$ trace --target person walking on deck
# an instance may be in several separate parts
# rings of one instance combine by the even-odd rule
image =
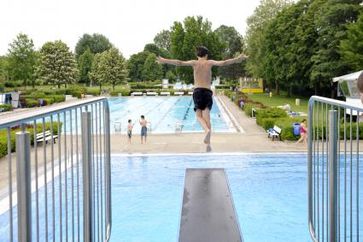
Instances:
[[[191,60],[185,61],[173,59],[168,59],[160,57],[157,58],[157,62],[161,64],[167,64],[179,66],[190,66],[193,68],[194,76],[194,89],[193,93],[194,109],[197,119],[205,131],[205,135],[204,142],[207,146],[207,151],[211,151],[210,142],[211,136],[211,132],[210,111],[212,107],[213,103],[213,93],[211,89],[212,73],[212,66],[225,66],[241,62],[245,59],[247,59],[247,55],[241,54],[236,58],[225,60],[218,61],[216,60],[208,60],[209,51],[206,47],[202,46],[197,48],[197,60]]]

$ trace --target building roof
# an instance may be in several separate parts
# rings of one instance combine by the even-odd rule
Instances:
[[[333,82],[344,81],[352,81],[358,79],[358,78],[363,71],[363,70],[360,71],[352,73],[337,77],[332,78]]]

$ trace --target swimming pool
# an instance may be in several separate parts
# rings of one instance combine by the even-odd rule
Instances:
[[[145,117],[151,124],[151,129],[153,133],[175,133],[177,123],[179,123],[183,132],[203,132],[202,128],[196,120],[193,101],[191,96],[178,96],[156,97],[150,97],[145,96],[141,97],[125,97],[109,98],[111,127],[111,132],[116,132],[120,130],[124,134],[126,131],[128,118],[133,120],[132,121],[135,125],[133,131],[135,133],[140,133],[140,126],[138,122],[140,118],[140,115],[145,115]],[[237,131],[219,103],[218,99],[214,98],[214,104],[211,111],[211,120],[213,132],[235,132]]]
[[[185,168],[217,167],[226,169],[240,225],[245,241],[255,242],[266,241],[310,241],[307,223],[307,180],[306,155],[298,154],[289,155],[273,154],[244,154],[240,155],[226,155],[140,156],[114,156],[112,163],[113,228],[111,241],[138,242],[164,242],[177,241],[179,228],[184,180]]]
[[[264,241],[272,242],[283,241],[311,241],[307,224],[307,173],[306,154],[198,154],[158,155],[112,155],[111,159],[112,183],[112,225],[111,242],[167,242],[178,241],[179,224],[181,213],[185,168],[225,168],[228,178],[241,230],[245,241],[257,242]],[[8,241],[9,231],[9,211],[0,213],[0,241]],[[44,203],[44,187],[40,187],[40,208],[39,218],[41,227],[45,224]],[[55,238],[59,238],[60,228],[65,232],[66,224],[64,219],[61,227],[57,222],[55,229]],[[45,231],[41,228],[39,241],[45,241]],[[14,223],[17,224],[16,206],[13,207]],[[59,205],[56,201],[56,218],[59,218]],[[61,189],[67,189],[69,195],[72,190],[71,185]],[[82,209],[81,212],[81,220],[74,226],[82,226]],[[363,239],[363,228],[360,227],[360,239]],[[55,184],[56,190],[59,184],[59,179],[55,178]],[[33,211],[35,211],[35,196],[33,192]],[[48,234],[49,241],[53,241],[53,234]],[[359,174],[363,175],[363,169],[361,165]],[[71,216],[68,216],[68,224],[71,224]],[[33,239],[35,235],[35,226],[33,226]],[[345,171],[341,165],[341,174]],[[363,185],[358,188],[363,192]],[[66,214],[63,206],[62,215]],[[359,224],[363,223],[362,215]],[[81,232],[80,241],[84,238]],[[35,225],[35,215],[32,218]],[[49,190],[52,183],[48,183]],[[53,224],[49,222],[49,229]],[[73,238],[69,232],[69,239]],[[13,232],[16,234],[16,225]]]

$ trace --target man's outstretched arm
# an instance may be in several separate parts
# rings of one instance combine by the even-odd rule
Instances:
[[[233,64],[242,62],[243,60],[247,59],[247,56],[243,54],[240,54],[238,57],[226,60],[220,61],[210,60],[211,64],[217,66],[225,66]]]
[[[179,66],[193,66],[195,62],[195,60],[185,61],[178,60],[174,59],[168,59],[160,57],[158,57],[157,60],[158,63],[163,64],[167,64]]]

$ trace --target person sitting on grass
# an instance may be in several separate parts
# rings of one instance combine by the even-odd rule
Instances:
[[[194,110],[196,113],[196,117],[199,122],[205,131],[205,135],[204,142],[207,146],[207,151],[211,151],[210,143],[211,133],[210,111],[212,107],[213,103],[212,97],[213,93],[211,89],[212,72],[211,70],[213,66],[225,66],[233,64],[238,63],[247,58],[244,54],[240,54],[237,58],[219,61],[213,60],[208,60],[209,51],[205,46],[201,46],[197,48],[197,60],[192,60],[184,61],[173,59],[166,59],[159,56],[157,59],[157,62],[163,64],[169,64],[179,66],[189,66],[193,68],[194,76],[194,87],[195,87],[193,92]]]

